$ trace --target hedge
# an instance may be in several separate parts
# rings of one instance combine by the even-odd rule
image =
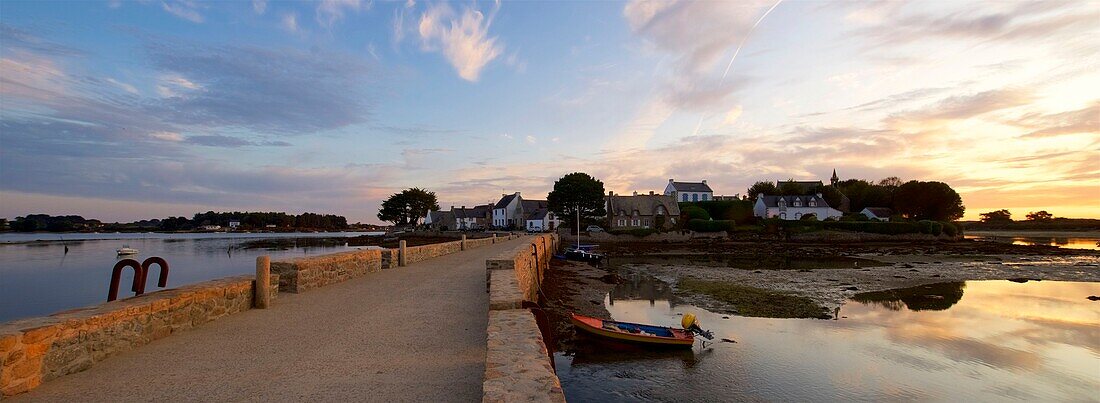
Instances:
[[[707,211],[709,217],[718,220],[731,220],[739,222],[750,222],[755,219],[753,211],[754,202],[747,200],[709,200],[711,201],[688,202],[679,202],[681,211],[689,207],[697,207]]]
[[[613,235],[633,235],[639,237],[643,237],[660,232],[656,229],[650,228],[636,228],[634,229],[622,229],[607,231]]]
[[[713,220],[693,219],[688,222],[688,228],[694,231],[701,232],[711,232],[732,231],[736,229],[736,223],[732,220]]]
[[[690,205],[685,207],[681,208],[681,214],[689,220],[707,220],[711,219],[710,214],[704,209],[700,207]]]

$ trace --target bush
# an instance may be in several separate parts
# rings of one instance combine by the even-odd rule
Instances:
[[[735,221],[731,220],[713,220],[693,219],[688,222],[688,228],[694,231],[701,232],[710,232],[733,231],[736,227]]]
[[[691,202],[680,202],[681,211],[689,207],[698,207],[704,209],[709,215],[709,217],[718,220],[731,220],[744,223],[752,221],[754,217],[753,210],[753,202],[748,200],[719,200],[721,201],[709,200],[711,201]]]
[[[943,233],[949,236],[954,237],[959,234],[959,229],[957,225],[953,223],[949,222],[943,222]]]
[[[697,220],[695,219],[704,220],[710,220],[711,218],[710,214],[704,209],[698,206],[694,205],[689,205],[681,208],[681,213],[688,221]]]
[[[912,233],[920,233],[920,229],[915,223],[901,222],[856,221],[840,221],[838,222],[826,222],[824,228],[829,229],[881,234],[892,235]]]
[[[942,233],[942,226],[939,222],[928,220],[922,220],[917,222],[921,233],[926,234],[937,236]]]

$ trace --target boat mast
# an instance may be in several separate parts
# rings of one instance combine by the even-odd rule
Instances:
[[[579,213],[580,208],[579,203],[577,203],[576,208],[577,218],[576,216],[577,226],[577,250],[581,250],[580,235],[580,217]]]

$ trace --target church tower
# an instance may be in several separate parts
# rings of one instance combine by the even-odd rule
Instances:
[[[831,185],[835,187],[838,184],[839,180],[835,169],[834,169],[830,180],[831,184]]]

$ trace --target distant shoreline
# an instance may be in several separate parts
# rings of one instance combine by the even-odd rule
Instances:
[[[55,233],[47,232],[8,232],[0,233],[0,245],[41,244],[92,241],[108,241],[112,240],[139,241],[143,239],[173,239],[172,235],[196,235],[193,239],[246,239],[251,238],[260,239],[269,237],[274,238],[306,237],[311,238],[337,237],[378,236],[384,235],[384,231],[311,231],[303,232],[299,231],[287,232],[208,232],[106,232],[102,233],[84,232]],[[51,237],[55,239],[38,238],[34,239],[23,239],[5,240],[5,236],[9,237],[13,235]],[[65,239],[64,235],[75,236],[81,236]],[[135,237],[135,235],[147,235],[144,237]]]

